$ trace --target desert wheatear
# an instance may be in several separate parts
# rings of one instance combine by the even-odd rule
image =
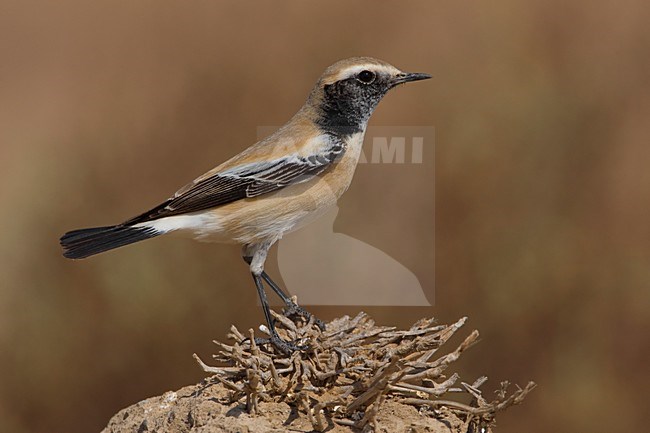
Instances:
[[[283,126],[273,134],[201,176],[153,209],[117,225],[77,230],[66,233],[60,240],[66,258],[78,259],[171,232],[184,232],[200,240],[236,243],[243,245],[243,258],[249,265],[261,302],[271,336],[270,342],[285,353],[296,348],[292,343],[281,340],[276,332],[263,285],[264,280],[288,307],[286,313],[308,317],[309,313],[297,306],[263,270],[269,248],[286,233],[294,230],[334,205],[350,184],[358,161],[368,120],[378,103],[389,90],[402,83],[430,78],[428,74],[404,72],[382,61],[366,57],[357,57],[340,61],[327,68],[310,93],[303,107]]]

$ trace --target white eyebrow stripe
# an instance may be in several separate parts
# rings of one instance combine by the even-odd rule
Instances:
[[[379,65],[370,63],[368,64],[362,64],[351,66],[340,71],[338,73],[334,78],[334,81],[337,81],[348,78],[364,70],[368,70],[378,72],[385,72],[389,74],[397,74],[401,72],[396,68],[389,66]]]

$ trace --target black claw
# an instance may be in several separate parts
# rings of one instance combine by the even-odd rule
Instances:
[[[325,330],[326,332],[326,325],[324,322],[319,319],[314,317],[314,322],[319,329],[324,332]]]
[[[308,321],[313,317],[314,323],[321,331],[325,331],[326,327],[325,323],[311,314],[311,313],[294,303],[290,303],[292,304],[287,305],[283,312],[285,317],[291,318],[296,317],[301,317]]]
[[[307,347],[303,346],[299,346],[293,343],[283,340],[278,336],[276,335],[269,338],[255,338],[255,345],[261,345],[272,344],[276,348],[284,354],[289,355],[297,351],[305,350]]]

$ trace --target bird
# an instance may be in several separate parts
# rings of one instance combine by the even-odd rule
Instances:
[[[64,258],[79,259],[176,231],[202,241],[238,244],[242,246],[242,256],[249,268],[260,300],[270,336],[260,343],[269,343],[285,354],[302,348],[291,342],[283,340],[276,331],[265,290],[264,282],[278,295],[285,305],[285,315],[311,318],[310,313],[301,307],[265,273],[264,266],[269,250],[285,234],[295,230],[322,214],[333,206],[350,185],[359,159],[368,122],[377,105],[390,90],[402,84],[431,78],[430,74],[405,72],[384,61],[369,57],[354,57],[339,61],[326,68],[310,92],[305,103],[290,120],[275,132],[197,178],[157,206],[120,224],[69,231],[60,238]],[[316,324],[324,330],[324,323],[314,317]]]

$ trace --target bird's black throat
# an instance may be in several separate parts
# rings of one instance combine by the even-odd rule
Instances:
[[[319,109],[319,115],[316,122],[324,131],[344,139],[354,134],[362,131],[370,116],[379,102],[389,88],[361,86],[352,78],[345,80],[341,80],[329,85],[325,85],[323,89],[323,99]]]

